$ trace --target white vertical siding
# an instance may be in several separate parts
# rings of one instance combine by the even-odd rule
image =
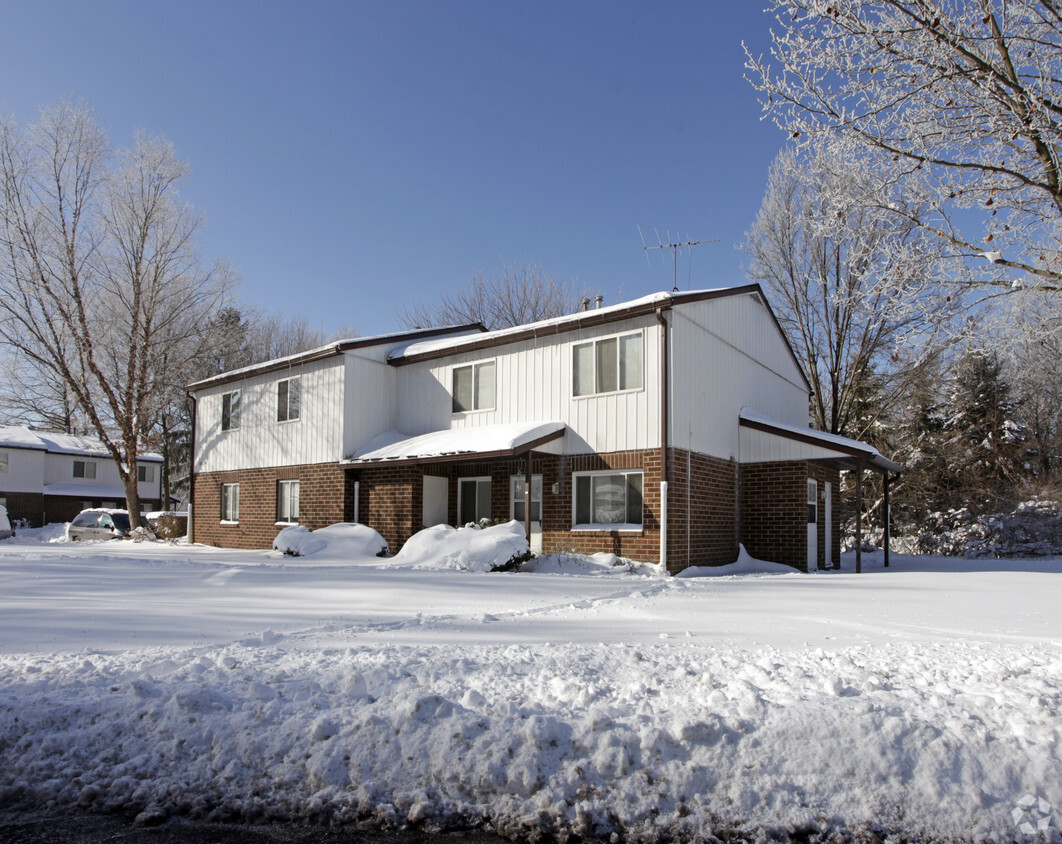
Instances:
[[[241,381],[209,388],[198,393],[197,410],[195,471],[200,472],[339,461],[343,444],[341,417],[344,391],[344,356],[337,356],[300,364],[282,370],[256,375]],[[300,417],[297,421],[277,422],[277,382],[295,376],[301,377],[301,396]],[[228,431],[221,431],[222,395],[237,389],[242,390],[240,428]]]
[[[739,457],[738,416],[744,405],[779,421],[802,425],[808,422],[808,394],[799,370],[767,308],[751,296],[743,294],[676,306],[668,315],[672,336],[673,411],[670,427],[670,444],[728,459]]]
[[[0,448],[0,452],[6,453],[8,457],[8,472],[0,472],[0,491],[7,492],[33,492],[40,493],[43,489],[45,454],[43,450],[30,449]]]
[[[844,453],[821,446],[792,440],[763,431],[742,427],[740,433],[741,462],[746,463],[807,460],[835,459],[848,457]]]
[[[397,375],[395,368],[386,362],[387,346],[374,346],[345,353],[345,385],[341,404],[343,415],[342,452],[336,459],[349,456],[365,445],[375,436],[396,427],[396,403],[395,386]]]
[[[397,383],[397,428],[411,436],[438,430],[538,421],[560,420],[569,426],[565,448],[568,453],[606,452],[657,447],[660,441],[659,330],[655,317],[650,316],[559,334],[399,367]],[[572,346],[582,342],[637,331],[643,333],[643,389],[595,396],[574,397],[572,381]],[[496,397],[494,409],[456,414],[452,412],[452,374],[455,367],[490,360],[496,362]]]

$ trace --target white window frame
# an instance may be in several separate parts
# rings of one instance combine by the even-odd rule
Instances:
[[[452,414],[463,414],[497,409],[497,370],[496,359],[477,362],[453,367],[451,371],[451,386]],[[472,374],[472,386],[471,407],[461,409],[458,405],[457,387],[456,380],[460,371],[471,370]],[[489,404],[481,403],[480,388],[481,371],[488,366],[493,370],[493,387],[489,396]]]
[[[93,480],[97,478],[96,464],[94,461],[82,460],[73,460],[72,477],[78,479]],[[81,474],[78,474],[79,465],[81,468]]]
[[[301,416],[301,376],[293,376],[277,382],[277,423],[297,422]],[[292,385],[296,387],[293,391]]]
[[[645,516],[644,493],[644,469],[614,469],[597,471],[577,472],[572,474],[572,531],[604,530],[626,532],[640,532],[644,530]],[[635,474],[642,479],[641,490],[642,503],[640,509],[640,520],[636,522],[627,521],[619,522],[582,522],[578,521],[580,479],[587,478],[590,483],[590,498],[591,518],[593,514],[593,493],[594,479],[613,477],[623,477],[625,498],[623,507],[625,516],[630,515],[630,502],[626,499],[628,489],[627,478]]]
[[[296,479],[282,479],[277,481],[277,512],[276,525],[282,525],[299,524],[300,480]],[[291,506],[294,499],[294,507]]]
[[[516,520],[523,524],[524,519],[516,516],[517,502],[522,508],[526,475],[512,475],[510,481],[510,519]],[[542,523],[542,484],[543,476],[535,473],[532,477],[531,494],[531,514],[533,523]],[[536,505],[538,505],[538,519],[534,518]]]
[[[138,479],[138,483],[154,483],[154,464],[138,464],[137,471]]]
[[[7,473],[9,470],[9,453],[5,451],[0,451],[0,473]]]
[[[488,510],[486,514],[479,514],[477,511],[475,521],[478,523],[482,518],[491,518],[491,509],[493,490],[490,486],[492,479],[490,476],[469,476],[458,478],[457,485],[458,492],[457,511],[457,519],[459,527],[470,523],[462,518],[464,485],[469,482],[476,482],[476,504],[478,509],[479,499],[479,490],[482,483],[488,484],[489,489],[487,506]]]
[[[242,401],[242,390],[238,389],[221,394],[221,417],[220,422],[222,431],[239,430],[241,423]],[[232,408],[235,403],[235,415]]]
[[[576,398],[588,398],[598,396],[637,392],[645,389],[645,345],[644,331],[625,332],[575,343],[571,347],[572,396]],[[616,380],[616,388],[608,389],[602,388],[598,369],[599,345],[613,341],[616,345],[616,360],[615,364]],[[639,380],[637,384],[630,384],[630,373],[625,372],[623,365],[623,340],[638,337],[640,358]],[[577,366],[578,350],[589,347],[591,351],[592,372],[590,376],[592,383],[592,389],[580,388]]]
[[[220,491],[221,516],[220,520],[222,524],[237,524],[239,520],[239,482],[232,483],[222,483]]]

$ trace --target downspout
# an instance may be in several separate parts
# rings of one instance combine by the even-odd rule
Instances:
[[[189,491],[187,529],[187,538],[190,543],[194,542],[194,532],[193,517],[194,509],[196,438],[197,416],[197,401],[193,393],[186,393],[192,403],[191,422],[191,442],[189,476]],[[165,509],[169,509],[170,504],[167,500]]]
[[[668,521],[667,505],[668,495],[668,437],[669,421],[668,417],[669,397],[669,361],[667,340],[668,324],[664,316],[662,307],[658,306],[655,312],[657,320],[661,327],[660,335],[661,375],[661,424],[660,467],[661,480],[660,485],[660,563],[667,567],[667,543]]]

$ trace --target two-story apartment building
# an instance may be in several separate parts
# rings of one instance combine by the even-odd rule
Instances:
[[[394,551],[425,525],[515,518],[524,523],[534,550],[608,551],[646,561],[665,561],[672,572],[693,564],[724,564],[736,558],[739,540],[756,556],[807,568],[836,564],[840,544],[833,509],[840,469],[900,470],[866,444],[813,431],[808,426],[809,385],[758,285],[685,293],[661,293],[630,302],[490,333],[470,327],[361,338],[207,379],[191,386],[196,402],[193,540],[233,547],[268,547],[280,527],[297,522],[315,528],[341,521],[360,521],[382,532]]]
[[[32,526],[72,520],[81,510],[93,507],[126,508],[125,491],[116,466],[103,444],[93,437],[33,431],[23,426],[0,427],[0,503],[6,506],[11,520],[24,519]],[[138,490],[144,511],[159,509],[161,501],[161,455],[148,453],[138,456]]]

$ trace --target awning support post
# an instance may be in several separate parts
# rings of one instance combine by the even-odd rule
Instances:
[[[890,563],[891,521],[890,496],[890,480],[888,470],[883,473],[883,488],[884,524],[884,567],[888,568]]]
[[[856,476],[856,519],[855,532],[856,554],[856,573],[861,573],[862,530],[861,532],[863,503],[862,498],[862,475],[863,471],[862,464],[858,463],[855,470]]]

